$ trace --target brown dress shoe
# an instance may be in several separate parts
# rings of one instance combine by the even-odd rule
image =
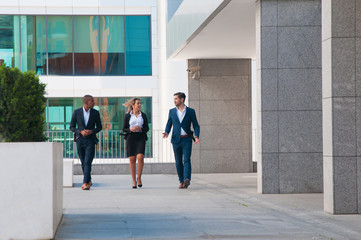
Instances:
[[[89,190],[90,188],[88,184],[86,183],[84,183],[81,188],[83,190]]]
[[[180,183],[179,188],[179,189],[183,189],[184,187],[184,183]]]
[[[187,178],[184,183],[184,188],[188,188],[188,187],[190,184],[190,180]]]

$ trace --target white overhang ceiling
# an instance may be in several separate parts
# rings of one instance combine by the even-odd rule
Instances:
[[[177,60],[194,59],[213,59],[246,58],[256,59],[256,31],[255,0],[232,0],[222,9],[215,11],[219,11],[213,19],[207,19],[184,44],[172,54],[171,59]]]

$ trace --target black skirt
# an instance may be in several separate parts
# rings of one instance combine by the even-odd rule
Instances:
[[[143,154],[144,156],[145,150],[145,143],[146,143],[144,135],[142,132],[133,132],[129,134],[128,133],[126,144],[127,142],[127,156],[135,156],[138,154]]]

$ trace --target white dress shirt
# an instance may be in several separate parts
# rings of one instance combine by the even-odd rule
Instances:
[[[87,126],[89,120],[90,114],[90,112],[91,108],[87,109],[89,110],[87,112],[83,106],[83,112],[84,118],[85,126]]]
[[[144,121],[142,117],[142,115],[141,111],[137,117],[131,110],[130,114],[131,116],[129,122],[129,128],[137,126],[140,126],[142,128]],[[142,130],[138,131],[136,132],[142,132],[140,131]]]
[[[185,104],[183,111],[180,111],[178,107],[177,110],[177,115],[180,123],[182,123],[183,120],[186,113],[186,108],[187,108]],[[181,128],[181,135],[187,135],[187,133],[183,130],[185,129]]]

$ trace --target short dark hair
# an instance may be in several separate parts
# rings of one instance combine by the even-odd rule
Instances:
[[[82,99],[84,104],[88,102],[91,98],[94,98],[90,95],[84,95]]]
[[[185,93],[181,92],[178,92],[173,95],[176,96],[181,99],[183,98],[185,102],[186,97]]]

